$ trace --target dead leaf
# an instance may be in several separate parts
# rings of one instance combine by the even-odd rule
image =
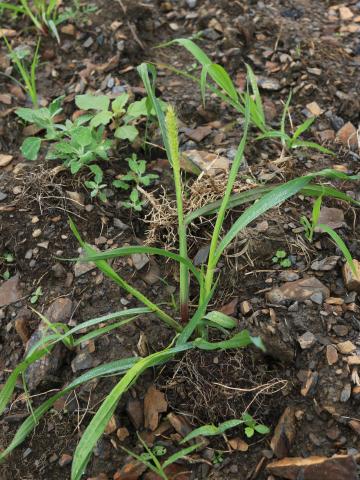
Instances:
[[[174,463],[165,468],[165,473],[169,480],[189,480],[191,473],[191,471],[183,465],[181,465]],[[150,471],[144,475],[144,480],[161,480],[161,477],[154,472]]]
[[[144,423],[145,427],[153,431],[158,427],[159,421],[159,413],[163,413],[167,411],[168,405],[164,394],[158,390],[152,385],[148,389],[144,399]]]
[[[119,469],[115,474],[114,473],[113,480],[138,480],[141,476],[147,469],[147,466],[140,462],[134,460],[134,461],[130,462],[122,467],[120,471]]]
[[[238,299],[237,297],[232,300],[232,301],[225,305],[220,308],[219,311],[227,315],[228,315],[232,316],[236,314],[236,308],[238,303]]]

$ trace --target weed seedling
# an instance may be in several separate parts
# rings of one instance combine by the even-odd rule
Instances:
[[[90,193],[91,198],[98,197],[102,202],[106,202],[107,198],[105,193],[103,190],[108,186],[102,182],[103,178],[103,173],[101,169],[98,165],[90,165],[89,168],[91,172],[95,175],[93,180],[85,181],[85,186],[91,190],[91,195]]]
[[[277,250],[275,254],[272,258],[272,262],[275,263],[279,264],[280,266],[284,268],[288,268],[292,265],[291,261],[287,256],[286,252],[283,250]]]
[[[351,254],[345,243],[342,239],[336,232],[336,231],[329,226],[323,223],[319,223],[321,207],[323,199],[323,193],[315,201],[313,205],[311,218],[310,220],[305,216],[301,216],[300,222],[304,228],[304,232],[305,236],[310,243],[312,243],[315,231],[317,231],[328,234],[340,250],[344,256],[350,267],[353,273],[356,277],[358,276],[356,268]]]
[[[38,109],[38,99],[36,81],[36,70],[39,63],[39,53],[40,41],[39,39],[33,56],[31,62],[27,62],[27,58],[31,56],[31,52],[29,48],[19,47],[13,49],[8,41],[6,37],[3,37],[9,52],[9,56],[21,76],[22,82],[19,83],[28,94],[35,109]]]
[[[41,296],[43,295],[43,291],[41,286],[38,286],[35,291],[31,294],[30,301],[31,304],[36,304]]]

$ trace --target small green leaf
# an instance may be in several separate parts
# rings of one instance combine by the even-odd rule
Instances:
[[[117,97],[112,103],[112,110],[116,116],[117,115],[118,115],[125,112],[124,107],[128,101],[129,97],[130,96],[126,93],[123,93]]]
[[[110,101],[109,97],[105,95],[97,95],[85,94],[83,95],[77,95],[75,98],[75,102],[78,108],[82,110],[91,110],[105,111],[109,109]]]
[[[127,183],[119,179],[117,179],[113,181],[112,184],[114,186],[117,188],[123,189],[124,190],[128,190],[130,187]]]
[[[221,312],[217,311],[212,311],[207,314],[204,318],[208,320],[212,323],[217,325],[223,328],[230,329],[235,328],[236,324],[236,321],[231,317]]]
[[[37,159],[41,144],[41,139],[38,137],[28,137],[23,142],[20,150],[26,159],[33,161]]]
[[[136,127],[132,125],[125,125],[116,129],[115,133],[115,137],[119,139],[126,139],[130,141],[131,142],[135,140],[135,139],[138,135],[138,131]]]
[[[290,259],[286,258],[287,259],[283,259],[280,263],[280,264],[283,268],[287,268],[291,267],[292,264],[291,263]]]
[[[141,116],[147,116],[148,112],[146,104],[147,100],[147,97],[145,97],[139,101],[136,101],[130,104],[127,110],[127,116],[131,117],[131,118],[135,119]]]
[[[93,139],[92,136],[91,129],[88,127],[80,126],[76,128],[71,132],[71,137],[73,141],[74,141],[79,145],[83,147],[87,146],[91,144]]]
[[[283,250],[277,250],[276,252],[276,256],[278,259],[282,259],[286,257],[286,252]]]
[[[90,126],[94,128],[98,127],[100,125],[106,125],[110,122],[113,117],[113,113],[109,111],[104,110],[99,112],[92,118],[90,122]]]
[[[270,431],[270,429],[266,426],[262,424],[257,424],[254,428],[256,432],[257,432],[263,435],[268,434]]]
[[[254,431],[255,432],[253,428],[249,427],[246,427],[245,430],[245,435],[249,438],[250,438],[254,435]]]

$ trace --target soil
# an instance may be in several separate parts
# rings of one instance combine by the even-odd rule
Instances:
[[[247,451],[230,451],[222,436],[210,441],[208,446],[182,463],[188,473],[170,478],[272,479],[265,465],[276,457],[269,445],[276,426],[286,407],[293,409],[295,434],[285,456],[331,456],[335,454],[360,455],[359,421],[360,382],[356,367],[349,366],[347,353],[341,351],[343,342],[352,342],[352,353],[360,353],[360,302],[357,293],[345,288],[340,257],[329,270],[314,270],[312,262],[342,253],[329,238],[317,232],[314,243],[307,242],[300,224],[300,215],[311,215],[312,200],[298,195],[253,223],[224,256],[213,308],[224,309],[237,319],[239,330],[246,328],[263,339],[267,347],[266,355],[252,348],[240,351],[191,352],[177,358],[165,367],[146,372],[119,402],[115,415],[117,426],[128,428],[129,436],[121,441],[114,431],[101,437],[84,477],[101,479],[150,478],[149,472],[126,477],[118,471],[131,460],[122,447],[141,453],[137,430],[151,439],[141,419],[138,425],[128,410],[137,405],[141,418],[145,395],[152,385],[165,394],[168,410],[162,414],[160,426],[165,426],[152,441],[173,452],[178,449],[179,434],[166,422],[166,413],[178,415],[193,427],[240,417],[246,409],[272,433],[247,439],[240,428],[229,431],[228,438],[239,437],[250,445]],[[284,155],[278,142],[256,141],[252,131],[241,180],[274,183],[326,168],[337,168],[352,174],[359,173],[360,150],[338,140],[337,133],[345,123],[359,124],[360,3],[352,0],[339,5],[332,1],[182,1],[93,1],[96,11],[73,20],[71,35],[60,31],[61,45],[48,36],[43,38],[40,50],[42,61],[38,71],[38,92],[44,104],[60,95],[65,95],[65,115],[73,115],[75,94],[91,91],[110,93],[121,87],[140,99],[145,92],[135,69],[143,60],[158,64],[157,94],[175,106],[181,122],[181,149],[207,150],[230,158],[242,133],[242,118],[209,95],[204,109],[199,89],[188,79],[171,72],[164,64],[196,74],[193,58],[178,46],[158,49],[159,44],[205,30],[200,44],[214,61],[225,66],[239,89],[243,87],[247,62],[256,73],[277,85],[261,91],[269,123],[278,124],[284,103],[292,89],[291,120],[296,126],[305,120],[314,101],[322,111],[305,138],[331,147],[336,156],[309,150],[294,150]],[[68,217],[72,216],[83,238],[100,249],[147,242],[150,205],[140,214],[121,207],[125,194],[109,188],[107,204],[91,199],[84,185],[84,175],[73,176],[42,157],[36,162],[26,162],[19,152],[24,130],[13,110],[29,103],[22,91],[0,71],[0,153],[14,156],[8,166],[0,167],[0,256],[11,251],[14,260],[0,263],[0,275],[19,276],[20,297],[0,309],[0,381],[3,385],[26,350],[15,321],[25,315],[27,336],[36,331],[40,321],[31,306],[43,314],[55,299],[66,298],[72,300],[71,325],[139,304],[96,269],[75,277],[74,263],[58,259],[79,257],[80,249],[68,226]],[[71,465],[62,465],[63,454],[72,455],[86,425],[119,377],[113,376],[85,384],[47,413],[33,432],[0,467],[0,480],[69,480]],[[86,352],[93,368],[105,362],[161,350],[171,342],[172,332],[153,316],[141,316],[133,322],[82,346],[82,350],[65,352],[60,367],[31,393],[34,407],[77,376],[70,367],[77,354]],[[163,303],[165,311],[172,312],[172,299],[178,283],[178,272],[174,266],[157,258],[138,271],[130,258],[121,257],[112,264],[118,272],[150,298]],[[159,198],[162,186],[172,195],[170,172],[156,130],[151,131],[153,147],[143,151],[140,144],[120,145],[104,168],[106,184],[126,168],[125,159],[135,150],[159,176],[153,196]],[[287,281],[310,277],[319,279],[328,289],[328,295],[300,301],[270,302],[267,293]],[[20,382],[0,421],[0,449],[7,447],[29,410]],[[357,209],[337,200],[326,200],[324,205],[344,211],[344,220],[337,230],[355,258],[360,259],[360,234]],[[25,19],[3,15],[1,28],[15,29],[14,44],[36,45],[36,35]],[[213,222],[203,218],[192,227],[191,258],[208,245]],[[291,272],[271,262],[276,250],[285,250],[292,263]],[[188,138],[186,130],[211,125],[211,133],[198,143]],[[334,185],[360,200],[359,183],[339,182]],[[10,74],[5,45],[1,42],[0,61],[3,73]],[[338,358],[332,364],[328,357],[331,344],[337,346]],[[70,200],[68,192],[77,192],[84,201],[82,206]],[[165,227],[158,224],[158,240],[169,241]],[[228,215],[227,226],[244,210],[239,206]],[[35,305],[30,303],[31,295],[41,285],[42,293]],[[307,331],[314,340],[305,345],[300,342]],[[342,7],[348,7],[353,15],[347,19]],[[10,102],[1,95],[9,94]]]

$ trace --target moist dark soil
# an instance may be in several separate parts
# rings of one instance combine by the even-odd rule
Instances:
[[[245,410],[270,429],[271,434],[247,438],[240,427],[210,441],[205,449],[181,461],[185,474],[168,476],[173,479],[272,479],[265,466],[276,458],[269,444],[280,417],[288,406],[293,410],[295,435],[285,456],[331,456],[335,454],[360,455],[359,380],[357,367],[348,366],[348,354],[360,354],[360,305],[357,293],[347,289],[343,279],[341,253],[329,238],[317,232],[313,243],[307,242],[299,218],[310,215],[313,200],[300,195],[265,214],[242,233],[220,263],[218,289],[211,307],[229,313],[238,321],[238,331],[245,328],[262,337],[267,348],[266,355],[254,348],[232,351],[197,351],[178,356],[166,366],[146,372],[120,401],[115,414],[117,427],[127,427],[130,436],[121,440],[114,430],[100,439],[83,478],[94,479],[156,478],[144,472],[127,476],[120,470],[132,460],[122,448],[143,452],[136,431],[151,444],[166,446],[169,454],[179,449],[180,434],[166,418],[169,413],[192,428],[241,417]],[[334,156],[312,150],[283,151],[277,141],[255,141],[256,132],[251,132],[240,180],[244,185],[276,183],[329,167],[351,174],[359,174],[359,149],[343,141],[339,132],[346,123],[359,124],[360,3],[352,0],[339,5],[332,1],[189,1],[93,1],[95,12],[77,17],[60,27],[61,45],[50,37],[43,37],[37,87],[43,105],[63,94],[65,116],[74,114],[74,95],[90,91],[115,95],[127,90],[138,100],[146,93],[135,68],[145,60],[158,65],[157,95],[174,105],[179,117],[182,150],[206,150],[232,159],[242,133],[243,118],[209,94],[204,108],[198,86],[189,79],[175,74],[166,65],[199,76],[193,58],[180,47],[157,48],[161,43],[205,31],[199,45],[229,72],[239,90],[244,87],[247,62],[268,84],[261,91],[269,124],[278,125],[284,103],[292,90],[291,122],[297,126],[318,107],[318,118],[304,137],[334,150]],[[19,152],[25,128],[14,113],[17,107],[31,104],[15,82],[3,42],[0,47],[0,152],[14,157],[8,165],[0,168],[0,258],[9,251],[14,259],[0,261],[1,286],[18,274],[20,295],[15,302],[5,300],[0,311],[0,381],[3,385],[24,354],[27,340],[41,322],[30,306],[43,314],[54,301],[62,297],[72,301],[70,325],[140,304],[95,268],[77,277],[74,262],[62,260],[79,257],[79,245],[69,229],[68,218],[73,218],[83,238],[100,250],[147,242],[151,204],[140,213],[123,208],[124,193],[109,187],[107,204],[92,199],[84,186],[85,173],[74,177],[55,162],[44,161],[45,151],[37,162],[27,162]],[[72,456],[85,427],[120,376],[112,376],[85,384],[55,404],[25,441],[0,466],[0,480],[70,480],[71,463],[63,464],[64,454]],[[59,368],[30,393],[34,408],[81,373],[73,371],[74,358],[84,352],[89,362],[85,369],[115,360],[155,352],[169,345],[174,334],[153,316],[145,316],[83,345],[76,351],[64,351]],[[177,299],[178,268],[156,257],[138,271],[132,258],[114,259],[112,268],[170,314]],[[103,168],[108,186],[116,175],[126,171],[126,159],[134,150],[160,178],[149,190],[160,203],[162,187],[172,196],[171,174],[155,127],[151,129],[145,151],[141,142],[119,144]],[[285,282],[303,278],[317,278],[328,290],[328,295],[300,301],[293,299],[271,303],[265,294]],[[21,381],[0,420],[0,448],[5,449],[30,410]],[[336,229],[354,257],[360,260],[359,210],[338,200],[325,200],[324,205],[343,211],[345,220]],[[165,395],[167,407],[154,434],[146,430],[143,419],[143,400],[153,385]],[[13,45],[35,45],[37,37],[26,19],[1,13],[1,28],[6,28]],[[201,254],[212,233],[213,219],[201,219],[191,226],[191,258]],[[169,238],[165,220],[156,226],[158,246],[177,247]],[[359,182],[334,182],[335,186],[360,200]],[[288,270],[271,261],[277,250],[285,250],[293,265]],[[190,140],[189,129],[210,125],[212,132],[201,141]],[[249,444],[247,451],[231,450],[226,441],[236,437]],[[330,269],[316,270],[313,261],[339,256]],[[228,215],[227,228],[242,213],[243,207],[234,208]],[[33,305],[30,298],[40,285],[43,293]],[[335,346],[337,361],[329,361],[329,346]],[[16,319],[26,318],[23,339]],[[192,302],[196,303],[197,290],[191,285]],[[204,190],[211,188],[211,181],[204,176]],[[350,353],[342,350],[344,342],[351,342]],[[301,343],[306,331],[314,341]],[[195,179],[188,173],[185,179],[191,183]]]

